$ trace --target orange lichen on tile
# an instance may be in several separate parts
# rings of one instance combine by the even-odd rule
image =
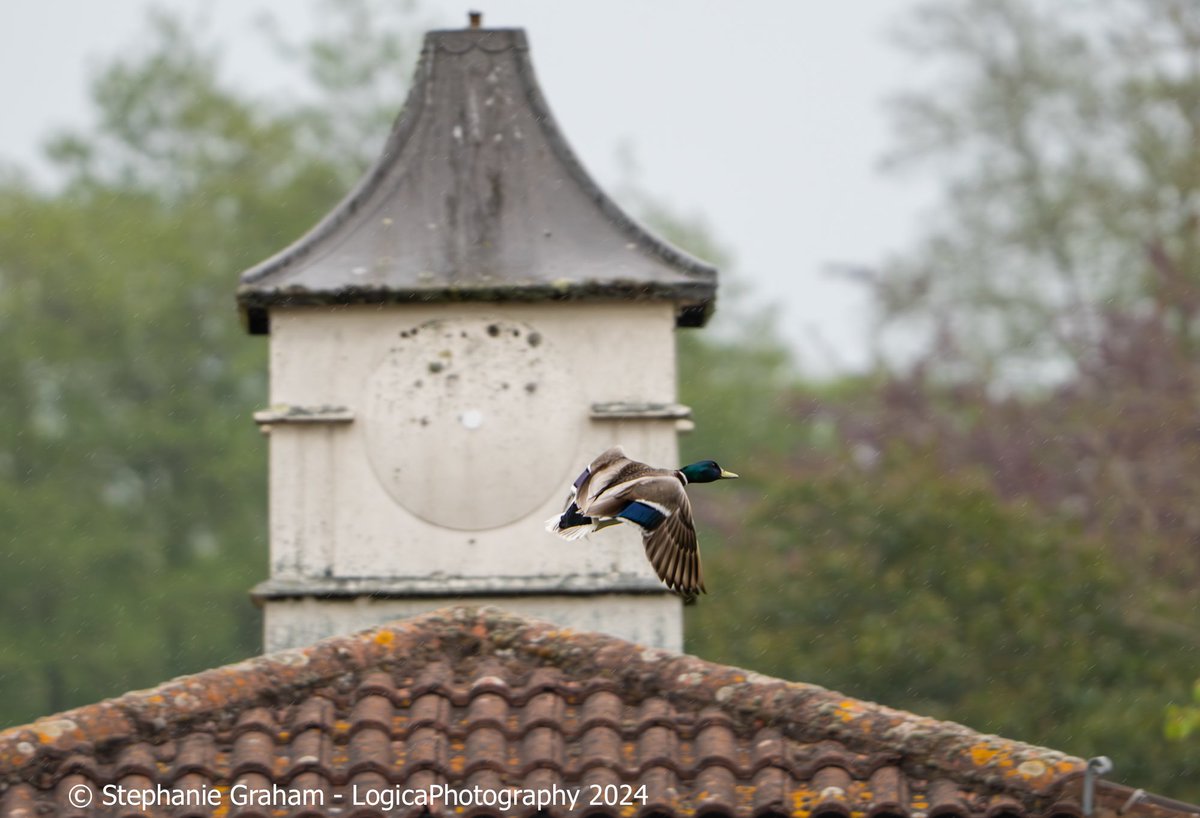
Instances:
[[[807,818],[811,812],[811,807],[815,794],[812,790],[804,786],[800,786],[793,790],[791,794],[792,808],[792,814],[801,818]]]
[[[969,751],[973,763],[977,766],[984,766],[992,762],[999,754],[995,748],[986,743],[980,743],[971,747]]]
[[[229,791],[231,787],[218,785],[215,789],[220,793],[218,804],[214,809],[212,814],[212,818],[224,818],[229,813],[230,809]]]
[[[391,630],[385,629],[380,629],[376,634],[374,639],[375,643],[383,647],[391,647],[395,640],[395,635]]]
[[[863,715],[864,709],[861,702],[851,699],[843,699],[837,705],[835,712],[838,718],[847,723],[856,719]]]
[[[78,726],[76,722],[66,718],[52,718],[35,722],[33,726],[35,734],[41,744],[51,744],[61,737],[68,734],[79,734]]]

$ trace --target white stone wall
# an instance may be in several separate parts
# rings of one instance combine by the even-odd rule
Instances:
[[[556,588],[622,589],[656,583],[636,530],[620,525],[581,541],[567,542],[544,532],[544,520],[560,511],[569,485],[592,456],[619,442],[631,456],[656,464],[677,465],[676,425],[671,419],[597,420],[590,417],[592,404],[614,402],[671,403],[675,400],[674,309],[669,303],[620,303],[451,304],[272,309],[270,408],[289,421],[270,424],[270,524],[271,582],[307,583],[340,578],[387,579],[396,588],[446,589],[459,593],[550,591]],[[387,606],[374,605],[369,622],[346,613],[325,617],[330,627],[353,629],[377,623],[378,610],[427,610],[424,602],[394,600]],[[286,612],[304,606],[279,601],[267,603],[269,648],[295,643],[282,622]],[[601,614],[587,612],[601,597],[583,597],[576,603],[535,603],[581,627]],[[653,618],[678,631],[678,601],[645,597],[630,609],[656,608]],[[622,635],[654,631],[625,623],[601,628]],[[306,624],[289,630],[315,634],[323,628]],[[678,647],[678,635],[654,643]],[[627,607],[627,600],[614,598],[602,604]],[[501,606],[524,611],[510,596]]]

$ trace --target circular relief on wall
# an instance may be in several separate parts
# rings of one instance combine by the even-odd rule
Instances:
[[[480,530],[502,526],[528,515],[556,491],[566,494],[562,476],[570,472],[579,431],[578,408],[573,401],[567,355],[528,323],[493,317],[460,317],[434,320],[396,330],[388,352],[368,379],[364,421],[367,455],[378,479],[392,498],[415,515],[431,523],[455,529]]]

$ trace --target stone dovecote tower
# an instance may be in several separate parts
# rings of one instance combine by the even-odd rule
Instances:
[[[534,78],[524,31],[472,29],[428,33],[410,94],[379,159],[351,193],[305,236],[242,275],[237,297],[250,333],[270,335],[270,406],[255,417],[270,438],[270,577],[253,591],[264,609],[267,650],[297,645],[463,600],[487,604],[676,650],[682,642],[681,605],[653,576],[636,531],[623,525],[575,543],[547,535],[542,523],[560,509],[570,482],[593,456],[615,442],[649,463],[678,464],[676,434],[690,413],[676,402],[675,328],[702,326],[713,308],[716,271],[655,238],[617,208],[586,174],[558,130]]]

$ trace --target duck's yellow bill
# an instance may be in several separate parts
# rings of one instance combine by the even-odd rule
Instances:
[[[738,478],[739,475],[728,470],[722,469],[720,476],[723,479]]]

